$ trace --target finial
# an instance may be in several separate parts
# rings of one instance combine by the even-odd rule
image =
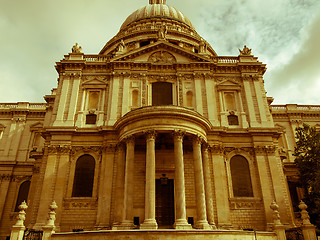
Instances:
[[[166,4],[166,0],[149,0],[149,4]]]

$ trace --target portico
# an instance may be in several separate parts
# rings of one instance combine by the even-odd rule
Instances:
[[[156,218],[156,152],[161,152],[161,148],[156,150],[157,137],[160,133],[162,137],[171,138],[172,146],[167,149],[173,157],[173,162],[170,164],[174,172],[173,176],[174,184],[174,206],[175,212],[174,229],[191,229],[192,227],[187,221],[184,158],[184,148],[189,148],[189,151],[193,152],[194,179],[196,208],[196,222],[193,226],[200,229],[211,229],[208,220],[206,206],[205,181],[203,172],[202,144],[206,142],[206,125],[210,124],[194,111],[183,108],[170,106],[149,107],[135,110],[126,115],[116,123],[121,133],[120,141],[126,143],[125,166],[124,180],[118,179],[116,180],[124,183],[124,187],[119,189],[124,189],[124,199],[122,219],[120,224],[116,229],[130,229],[134,227],[133,222],[133,201],[134,178],[135,138],[144,139],[145,149],[145,196],[144,219],[140,227],[142,229],[157,229],[158,225]],[[179,117],[171,115],[171,111],[179,109],[181,113]],[[166,123],[166,118],[172,118],[177,117],[177,125],[172,125],[172,119]],[[149,114],[148,118],[144,117],[140,119],[142,113]],[[124,149],[120,148],[119,156],[123,156]],[[184,139],[187,138],[188,146],[184,146]],[[190,116],[199,121],[190,121]],[[133,134],[128,136],[128,132]],[[206,181],[211,181],[207,177]],[[209,201],[211,196],[207,196]],[[139,124],[140,128],[136,128]],[[122,176],[120,172],[117,173]],[[115,210],[119,213],[121,211]],[[147,119],[153,119],[148,121]]]

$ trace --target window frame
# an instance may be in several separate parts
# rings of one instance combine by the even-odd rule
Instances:
[[[72,199],[92,199],[97,197],[98,187],[98,183],[99,175],[98,177],[100,166],[100,160],[98,160],[102,157],[100,156],[94,152],[82,151],[80,151],[72,157],[70,163],[70,172],[68,182],[67,192],[66,197]],[[92,197],[72,197],[73,188],[75,173],[77,160],[82,156],[87,154],[90,155],[94,158],[95,162],[94,178],[93,181]]]
[[[226,156],[226,161],[227,175],[229,190],[229,195],[230,199],[257,199],[259,195],[258,184],[257,180],[258,181],[256,173],[257,173],[257,170],[254,164],[254,160],[253,157],[246,152],[242,150],[238,149],[231,152]],[[233,192],[233,188],[231,172],[231,168],[230,164],[232,157],[237,156],[235,155],[239,155],[243,157],[248,161],[250,177],[251,181],[253,196],[251,197],[235,197]]]

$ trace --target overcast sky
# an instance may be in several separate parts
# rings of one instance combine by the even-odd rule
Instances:
[[[245,44],[252,49],[253,54],[266,64],[268,69],[264,77],[267,95],[275,98],[275,104],[295,103],[300,104],[320,104],[320,0],[167,0],[167,4],[175,7],[185,14],[192,22],[199,34],[209,42],[218,55],[225,56],[235,56],[239,54],[238,48],[242,48]],[[21,101],[38,102],[44,102],[43,96],[50,93],[51,89],[57,86],[57,74],[54,67],[56,61],[60,61],[64,55],[69,53],[75,42],[79,42],[85,54],[96,54],[101,50],[105,43],[115,35],[126,18],[134,11],[140,7],[147,4],[147,0],[0,0],[0,102],[17,102]]]

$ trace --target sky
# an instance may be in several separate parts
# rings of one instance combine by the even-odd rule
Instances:
[[[264,76],[267,96],[275,99],[273,104],[311,104],[320,105],[320,0],[315,0],[167,0],[167,4],[175,7],[186,15],[191,21],[200,35],[211,45],[219,56],[239,56],[239,49],[247,45],[259,60],[267,65],[267,71]],[[43,96],[49,94],[52,88],[56,88],[58,75],[54,67],[57,62],[70,52],[73,45],[77,42],[81,45],[85,54],[98,54],[108,40],[117,34],[121,25],[130,14],[142,6],[148,4],[148,0],[20,0],[0,0],[0,102],[44,102]]]

